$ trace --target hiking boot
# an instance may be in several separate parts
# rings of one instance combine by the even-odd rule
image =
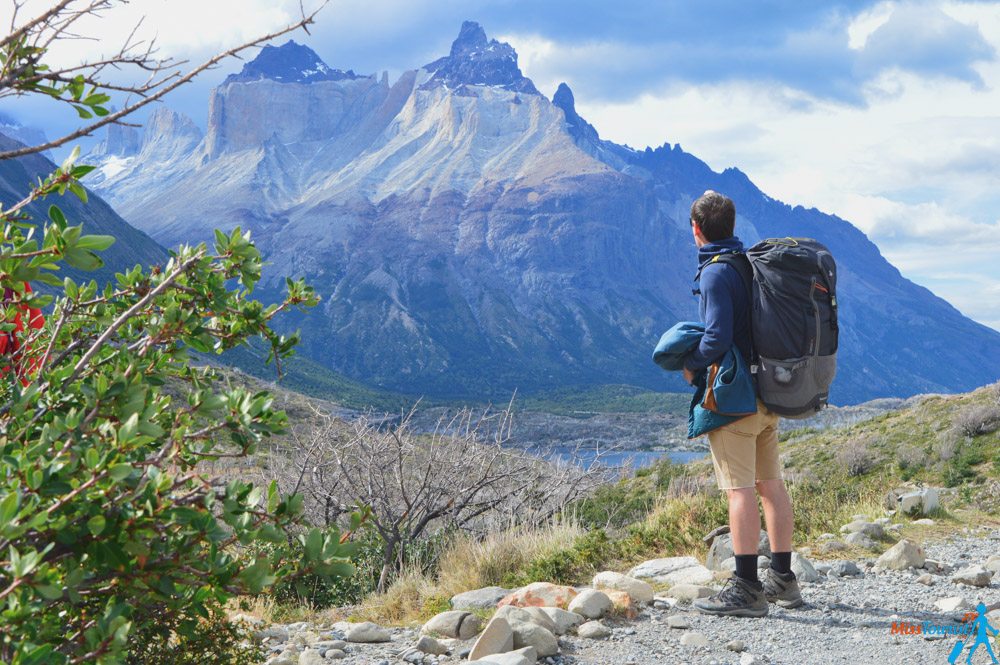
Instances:
[[[721,591],[711,597],[695,600],[692,604],[697,611],[707,614],[740,617],[765,617],[768,612],[768,603],[761,585],[756,586],[740,578],[734,576],[729,578]]]
[[[785,575],[769,567],[765,572],[762,582],[764,593],[768,601],[774,603],[783,608],[795,608],[801,606],[804,602],[802,598],[795,574],[790,571]]]

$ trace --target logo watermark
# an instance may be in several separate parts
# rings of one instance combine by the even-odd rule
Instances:
[[[929,621],[917,622],[893,622],[890,627],[890,633],[894,635],[912,635],[950,637],[959,638],[949,655],[948,661],[949,665],[956,665],[963,652],[967,649],[965,661],[967,665],[972,665],[974,655],[980,647],[985,647],[984,653],[991,660],[985,661],[979,658],[980,663],[990,662],[994,665],[1000,665],[991,645],[990,637],[997,637],[1000,632],[987,621],[987,609],[984,603],[979,603],[975,612],[967,612],[958,624],[940,624]]]

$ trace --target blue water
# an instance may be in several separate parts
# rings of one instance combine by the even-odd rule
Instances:
[[[666,456],[673,462],[681,464],[700,459],[706,456],[707,452],[697,451],[693,452],[685,451],[618,451],[614,453],[601,455],[601,463],[607,466],[622,467],[630,462],[633,470],[652,465]],[[579,450],[577,454],[577,459],[582,466],[586,466],[597,457],[596,451],[588,450]],[[567,461],[573,453],[569,448],[557,448],[554,452],[554,456]]]

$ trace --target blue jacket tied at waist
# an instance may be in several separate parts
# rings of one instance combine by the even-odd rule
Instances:
[[[756,393],[751,375],[743,356],[735,347],[731,347],[715,365],[696,373],[694,383],[696,390],[689,409],[688,428],[688,438],[695,438],[757,412]],[[680,322],[663,334],[653,353],[653,361],[667,371],[683,371],[685,360],[693,350],[697,348],[705,331],[704,324],[693,322]]]

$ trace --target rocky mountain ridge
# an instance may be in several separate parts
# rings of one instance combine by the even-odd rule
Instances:
[[[1000,334],[969,320],[927,290],[904,279],[859,230],[833,215],[786,205],[767,196],[736,168],[717,173],[676,144],[636,150],[604,140],[577,112],[571,89],[562,84],[550,102],[520,70],[512,47],[487,38],[479,24],[466,21],[449,55],[389,82],[385,75],[287,82],[271,77],[226,81],[212,92],[206,136],[178,115],[163,108],[148,122],[139,151],[129,155],[92,155],[102,169],[91,183],[131,222],[165,244],[209,238],[214,227],[250,229],[271,263],[264,288],[280,288],[282,275],[306,275],[325,299],[321,309],[291,324],[303,328],[303,353],[353,378],[402,392],[465,398],[508,398],[515,389],[528,392],[564,386],[624,383],[662,390],[683,389],[683,383],[653,367],[648,355],[659,334],[677,320],[697,318],[690,280],[697,265],[687,220],[690,201],[708,188],[728,193],[738,205],[737,232],[747,245],[769,236],[814,236],[828,245],[840,263],[842,337],[834,403],[970,389],[997,379]],[[251,71],[273,71],[268,63],[247,63]],[[313,61],[304,51],[293,60]]]

